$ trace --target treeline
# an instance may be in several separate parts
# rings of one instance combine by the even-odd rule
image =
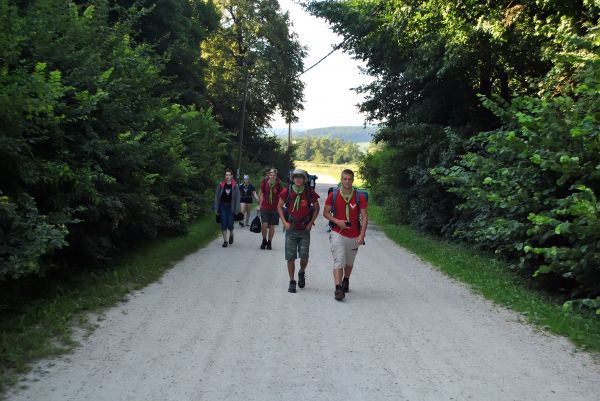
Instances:
[[[50,270],[93,266],[111,259],[114,253],[161,234],[180,233],[209,206],[210,193],[226,167],[236,167],[241,110],[245,102],[243,169],[257,172],[265,165],[275,165],[284,172],[292,166],[291,158],[274,137],[266,136],[262,129],[276,111],[293,121],[301,105],[303,85],[296,77],[302,71],[304,52],[292,31],[287,14],[282,13],[276,0],[247,1],[243,0],[98,0],[94,1],[38,0],[20,1],[0,0],[0,283],[45,274]]]
[[[340,164],[351,163],[355,163],[360,160],[362,153],[357,145],[351,142],[342,140],[337,138],[319,137],[301,137],[294,142],[294,152],[296,160],[311,161],[318,163]]]
[[[344,37],[343,48],[366,62],[368,72],[377,79],[359,89],[368,95],[361,107],[373,121],[385,121],[375,138],[379,150],[367,156],[360,171],[391,219],[427,232],[464,240],[512,261],[513,266],[543,286],[564,295],[567,308],[576,305],[600,309],[600,106],[599,7],[596,1],[496,1],[454,0],[394,1],[375,0],[367,2],[326,0],[310,2],[311,12],[330,21],[334,30]]]

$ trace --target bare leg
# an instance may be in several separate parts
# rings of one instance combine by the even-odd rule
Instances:
[[[300,262],[300,268],[299,272],[305,272],[308,263],[308,259],[301,259]]]
[[[295,260],[288,260],[287,263],[288,273],[290,278],[290,282],[294,280],[295,270]]]
[[[341,285],[342,278],[343,274],[343,268],[334,268],[333,271],[334,281],[336,286]]]
[[[266,241],[267,235],[267,228],[269,227],[267,223],[263,223],[261,229],[262,236]]]
[[[269,225],[269,228],[268,241],[271,241],[274,236],[275,232],[275,226],[273,225]]]
[[[343,270],[343,275],[345,278],[349,278],[352,272],[353,266],[349,266],[347,264]]]

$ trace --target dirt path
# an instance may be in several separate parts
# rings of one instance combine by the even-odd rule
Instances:
[[[186,258],[164,276],[161,281],[132,296],[130,301],[108,311],[98,329],[72,354],[60,359],[41,363],[25,384],[27,388],[10,395],[9,400],[108,400],[178,401],[255,400],[265,401],[300,400],[395,400],[433,401],[448,400],[597,401],[600,390],[600,367],[585,353],[574,353],[568,341],[541,333],[521,322],[518,315],[493,305],[428,266],[387,239],[374,226],[368,231],[367,245],[360,250],[349,296],[342,303],[334,301],[330,256],[324,219],[320,217],[312,235],[311,259],[306,288],[293,295],[287,292],[287,275],[283,259],[283,233],[278,229],[272,251],[259,250],[260,236],[238,227],[233,247],[222,249],[218,240]]]

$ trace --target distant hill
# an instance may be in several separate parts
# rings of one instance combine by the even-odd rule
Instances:
[[[292,129],[292,133],[293,137],[303,137],[307,136],[336,138],[355,143],[361,143],[370,142],[376,130],[376,126],[336,126],[332,127],[328,127],[309,129],[305,130],[301,129]],[[287,137],[288,132],[287,128],[274,128],[269,130],[281,137]]]

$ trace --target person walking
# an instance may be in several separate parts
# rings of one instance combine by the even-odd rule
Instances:
[[[258,200],[258,196],[255,189],[250,180],[248,175],[243,175],[243,182],[239,184],[240,194],[240,200],[241,212],[244,216],[243,220],[239,222],[240,227],[249,226],[250,210],[251,205],[254,199]]]
[[[341,186],[333,189],[326,199],[323,215],[329,221],[332,228],[329,237],[333,261],[333,274],[335,286],[334,296],[336,300],[341,301],[349,291],[349,281],[353,268],[359,245],[363,245],[368,223],[368,215],[367,211],[368,203],[367,198],[364,193],[358,191],[353,187],[354,175],[353,170],[346,169],[341,172]]]
[[[308,264],[310,241],[310,233],[320,209],[318,201],[319,195],[308,186],[308,173],[301,169],[294,169],[291,174],[292,184],[281,192],[277,209],[285,229],[285,258],[287,262],[288,273],[290,278],[288,292],[296,293],[296,283],[300,289],[305,287],[305,271]],[[296,258],[300,258],[300,269],[298,273],[298,283],[295,279],[295,262]]]
[[[272,250],[272,242],[275,232],[275,226],[279,225],[279,216],[277,210],[279,195],[283,189],[280,181],[277,176],[277,170],[273,168],[268,171],[268,178],[262,181],[259,191],[259,199],[260,213],[262,224],[262,241],[260,249]]]
[[[232,170],[226,168],[225,173],[225,179],[217,185],[214,198],[213,209],[219,214],[221,227],[223,238],[222,248],[227,246],[233,244],[234,238],[233,232],[234,226],[234,215],[239,212],[240,206],[240,194],[239,187],[233,178]]]

